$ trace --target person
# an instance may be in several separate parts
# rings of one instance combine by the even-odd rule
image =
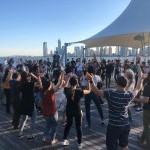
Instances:
[[[34,100],[34,82],[31,82],[29,81],[27,72],[23,71],[22,70],[21,77],[20,89],[21,95],[21,99],[19,111],[21,115],[19,130],[19,134],[18,137],[21,138],[24,136],[23,132],[26,122],[28,118],[28,116],[31,117],[30,124],[28,140],[30,140],[28,141],[36,139],[36,135],[35,137],[33,134],[35,127],[35,123],[37,114],[35,105]],[[31,72],[30,74],[32,74]]]
[[[4,93],[6,97],[6,113],[9,114],[10,112],[11,102],[10,87],[9,81],[12,77],[13,69],[12,68],[8,69],[10,68],[6,68],[3,79],[3,83]]]
[[[0,100],[1,104],[4,104],[4,95],[3,82],[3,76],[4,78],[3,70],[3,66],[4,65],[0,64]]]
[[[106,66],[105,65],[106,73],[106,89],[107,87],[110,88],[111,76],[112,70],[112,66],[109,59]]]
[[[135,85],[137,84],[139,73],[140,75],[142,71],[143,74],[141,65],[140,63],[141,59],[140,57],[137,57],[136,69],[135,78]],[[139,103],[135,101],[135,103],[134,107],[136,111],[142,111],[142,108],[141,103]],[[140,90],[136,98],[139,98],[141,94],[141,92]]]
[[[53,57],[53,62],[55,63],[56,61],[59,65],[60,59],[60,55],[59,57],[58,52],[57,50]]]
[[[124,74],[127,79],[128,79],[128,83],[126,87],[126,91],[128,91],[132,92],[134,89],[135,85],[135,81],[134,76],[135,76],[133,71],[131,69],[127,69],[125,72],[125,74]],[[131,108],[129,107],[128,111],[129,117],[129,121],[132,122],[133,121],[131,112]]]
[[[59,141],[56,138],[56,132],[58,121],[58,114],[55,103],[55,93],[59,90],[62,85],[63,77],[64,79],[64,74],[62,73],[60,77],[60,79],[56,86],[53,89],[52,82],[48,80],[45,81],[43,85],[42,84],[40,77],[39,78],[39,86],[41,90],[42,100],[42,113],[46,121],[46,124],[44,133],[42,141],[43,140],[45,142],[49,132],[52,127],[51,138],[51,144],[53,145],[57,143]]]
[[[140,103],[144,103],[143,108],[143,130],[142,135],[137,137],[140,142],[140,143],[144,143],[146,140],[146,149],[149,150],[150,148],[150,70],[148,73],[147,79],[146,77],[143,91],[143,97],[137,98],[134,100]]]
[[[67,123],[64,130],[64,134],[63,139],[65,140],[61,143],[64,145],[69,145],[69,141],[67,139],[69,132],[73,122],[73,119],[75,119],[76,128],[77,134],[77,144],[78,148],[82,148],[82,118],[82,114],[80,106],[80,99],[85,95],[90,93],[89,86],[88,86],[87,90],[77,89],[78,81],[78,79],[74,77],[71,77],[69,83],[70,83],[70,87],[66,87],[64,88],[64,92],[66,96],[67,100],[66,112],[67,118]]]
[[[20,84],[20,78],[21,80],[20,75],[20,74],[16,72],[14,72],[12,76],[12,80],[9,81],[10,87],[11,96],[11,100],[14,112],[13,117],[12,126],[13,124],[13,129],[15,130],[19,128],[18,125],[19,127],[20,116],[21,116],[19,112],[20,103],[21,101],[19,88]]]
[[[116,62],[114,71],[114,75],[115,83],[117,79],[121,72],[121,69],[119,60],[116,60]]]
[[[65,125],[66,123],[66,106],[67,102],[66,97],[64,93],[64,87],[68,86],[69,81],[72,75],[72,73],[68,73],[67,76],[67,78],[65,82],[63,79],[63,83],[61,88],[56,92],[55,93],[55,98],[56,110],[59,112],[57,113],[62,112],[62,124]],[[61,74],[60,70],[57,75],[58,76],[55,76],[53,84],[53,87],[55,87],[58,83],[59,78]]]
[[[118,145],[120,146],[122,150],[128,150],[128,138],[130,130],[130,124],[128,114],[128,109],[131,102],[135,97],[141,88],[143,80],[143,75],[141,79],[140,77],[137,86],[133,93],[129,91],[126,91],[127,82],[128,82],[126,78],[123,76],[118,77],[117,80],[117,86],[115,90],[108,90],[106,91],[100,90],[94,85],[93,78],[88,72],[86,76],[89,81],[90,79],[90,84],[92,89],[95,93],[96,94],[103,98],[106,98],[107,102],[108,100],[109,116],[109,122],[107,127],[106,140],[106,145],[108,150],[116,150],[118,147]],[[118,143],[119,140],[119,144]]]
[[[91,117],[90,110],[91,100],[93,100],[96,106],[101,119],[102,120],[101,125],[104,125],[105,124],[104,121],[103,111],[102,110],[99,98],[99,96],[95,95],[95,94],[92,90],[89,94],[85,95],[85,105],[86,115],[87,125],[84,125],[90,129],[91,129]],[[89,71],[91,75],[92,74],[94,82],[94,83],[97,87],[98,83],[98,82],[102,82],[100,77],[97,75],[95,75],[95,70],[91,65],[88,69],[88,73]]]
[[[76,63],[76,70],[77,72],[76,73],[79,79],[82,75],[83,73],[83,64],[80,59],[79,57],[78,60]]]
[[[86,77],[86,70],[84,70],[82,76],[80,78],[80,82],[79,83],[80,85],[83,90],[86,89],[87,84]]]

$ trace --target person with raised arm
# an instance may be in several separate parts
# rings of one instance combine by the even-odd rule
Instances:
[[[77,144],[78,148],[82,148],[82,117],[82,112],[80,106],[80,99],[85,95],[90,93],[89,86],[89,82],[88,85],[87,90],[77,89],[78,81],[78,79],[74,77],[71,77],[69,83],[70,81],[70,87],[66,87],[64,88],[64,92],[66,96],[67,100],[66,112],[67,118],[67,123],[65,127],[63,139],[65,140],[61,143],[64,145],[69,145],[69,141],[67,139],[69,132],[73,122],[73,119],[75,119],[75,122],[77,134]]]
[[[59,78],[59,80],[56,86],[54,88],[52,85],[52,81],[48,80],[47,80],[42,84],[40,76],[39,77],[39,88],[41,89],[42,105],[42,113],[46,122],[44,134],[42,139],[45,143],[47,137],[50,130],[51,128],[51,145],[53,145],[57,143],[58,141],[56,138],[56,133],[58,122],[58,114],[55,103],[55,94],[61,87],[63,82],[64,74],[63,72],[62,72]]]
[[[35,83],[30,80],[29,81],[29,76],[32,74],[28,74],[26,71],[22,71],[21,74],[21,80],[19,88],[19,90],[21,94],[21,99],[19,108],[18,112],[19,112],[21,116],[19,129],[19,133],[18,137],[21,138],[24,136],[24,133],[23,133],[25,125],[27,121],[28,117],[30,117],[31,118],[30,123],[29,133],[28,140],[29,141],[36,139],[36,135],[35,137],[33,134],[35,127],[35,125],[37,113],[35,105],[34,92]],[[35,79],[38,79],[36,76]]]
[[[67,76],[67,78],[68,79],[64,80],[63,81],[62,87],[55,93],[55,100],[56,108],[58,112],[59,115],[59,112],[62,112],[62,124],[65,125],[66,121],[66,106],[67,102],[66,97],[64,93],[64,88],[68,86],[70,78],[71,78],[72,74],[73,73],[69,73],[65,76]],[[57,86],[57,82],[58,83],[61,72],[59,71],[55,77],[53,83],[53,87]]]
[[[93,76],[88,73],[87,72],[86,76],[89,81],[90,79],[90,84],[91,88],[94,93],[102,98],[104,98],[108,101],[109,115],[109,122],[107,127],[106,140],[106,145],[108,150],[115,150],[120,146],[122,150],[128,150],[128,138],[130,130],[130,124],[129,120],[128,109],[132,100],[133,100],[138,93],[142,86],[142,84],[144,77],[139,77],[138,83],[134,91],[133,92],[127,91],[126,92],[126,87],[128,83],[127,79],[123,76],[118,77],[116,81],[117,82],[117,86],[116,89],[112,90],[100,90],[94,85],[93,80]]]
[[[149,71],[146,78],[145,79],[143,83],[144,85],[143,92],[143,96],[142,96],[139,98],[135,98],[135,102],[136,101],[140,103],[143,103],[143,130],[142,135],[137,137],[140,143],[144,143],[146,140],[146,149],[149,150],[150,148],[150,71]]]

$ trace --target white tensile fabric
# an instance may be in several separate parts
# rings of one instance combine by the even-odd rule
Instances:
[[[128,47],[139,48],[143,46],[143,45],[146,46],[150,45],[150,9],[149,11],[150,5],[150,0],[131,0],[130,4],[128,6],[120,16],[113,22],[110,25],[100,32],[89,38],[82,41],[76,42],[77,43],[83,43],[87,46],[85,47],[92,47],[111,46],[121,46]]]

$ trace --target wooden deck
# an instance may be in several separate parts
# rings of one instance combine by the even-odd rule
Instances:
[[[60,144],[62,140],[63,135],[64,127],[63,125],[59,124],[57,133],[57,137],[60,142],[56,145],[52,147],[53,146],[50,146],[49,142],[45,143],[42,142],[42,138],[44,127],[45,126],[43,117],[40,115],[37,116],[35,135],[37,136],[37,139],[30,141],[27,140],[27,137],[23,137],[22,139],[18,139],[17,134],[18,136],[18,131],[12,129],[11,123],[12,119],[12,114],[7,115],[5,112],[5,106],[0,105],[0,150],[75,150],[77,149],[76,140],[76,132],[74,124],[70,131],[69,137],[70,145],[65,147]],[[92,102],[91,107],[92,129],[92,130],[85,128],[86,121],[85,114],[84,100],[82,98],[81,104],[83,111],[84,114],[83,119],[83,148],[81,149],[88,150],[106,150],[105,140],[106,126],[108,122],[108,113],[107,102],[106,104],[102,105],[104,113],[105,121],[106,125],[101,127],[100,122],[100,118],[97,110],[95,106]],[[144,150],[141,146],[137,141],[136,136],[140,134],[141,134],[142,128],[142,112],[136,112],[132,109],[132,113],[134,121],[132,123],[132,129],[130,133],[129,142],[129,149],[132,150]],[[28,125],[26,125],[25,131],[25,135],[27,135],[28,131]]]

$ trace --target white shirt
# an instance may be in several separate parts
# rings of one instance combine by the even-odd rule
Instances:
[[[82,86],[86,86],[87,85],[87,81],[85,76],[83,75],[80,79],[81,84]]]
[[[82,71],[83,65],[82,63],[77,63],[76,65],[77,71]]]
[[[98,81],[99,82],[102,82],[101,78],[99,77],[101,76],[95,75],[94,76],[93,81],[96,86],[97,86]]]

